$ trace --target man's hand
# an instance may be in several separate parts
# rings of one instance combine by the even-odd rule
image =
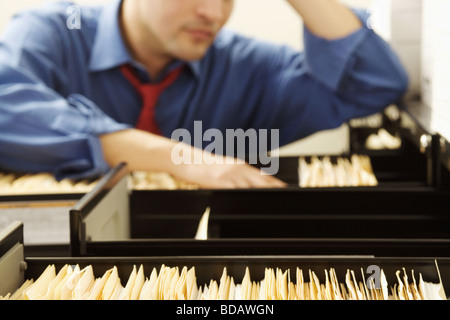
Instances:
[[[338,1],[336,0],[287,0],[290,5],[299,13],[308,29],[314,34],[320,37],[330,40],[341,38],[349,35],[362,27],[362,23],[354,13],[347,7]]]
[[[285,183],[269,175],[263,175],[260,170],[246,163],[241,163],[232,158],[224,157],[217,161],[219,156],[214,156],[204,151],[196,149],[193,152],[202,152],[203,159],[206,160],[203,164],[195,164],[179,167],[179,174],[183,176],[186,180],[191,181],[196,180],[202,187],[214,189],[219,188],[277,188],[286,187]],[[208,161],[208,158],[215,157]]]
[[[249,165],[239,163],[234,159],[224,158],[219,164],[216,156],[188,145],[183,145],[184,152],[191,154],[193,158],[198,157],[204,160],[201,164],[181,164],[175,164],[172,160],[172,151],[175,146],[180,147],[179,143],[166,138],[135,129],[127,130],[104,135],[100,137],[105,159],[110,166],[115,166],[122,162],[126,162],[130,171],[166,172],[183,181],[198,185],[202,188],[274,188],[287,186],[285,183],[271,176],[262,174],[260,170]]]

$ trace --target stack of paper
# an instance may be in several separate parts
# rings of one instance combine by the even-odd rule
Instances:
[[[3,195],[28,194],[51,194],[74,193],[88,193],[96,185],[97,181],[90,181],[86,180],[78,181],[73,181],[69,179],[65,179],[58,182],[51,173],[27,174],[21,175],[9,173],[0,173],[0,194]]]
[[[167,190],[189,190],[194,189],[194,190],[199,188],[197,185],[184,182],[177,179],[167,173],[161,172],[157,173],[155,172],[151,172],[135,171],[130,174],[130,187],[136,190],[154,190],[158,189]]]
[[[310,188],[321,187],[348,187],[371,186],[377,186],[378,182],[373,172],[371,162],[369,156],[357,155],[352,155],[350,159],[345,157],[338,157],[335,164],[332,162],[330,157],[326,156],[321,159],[316,156],[311,157],[310,163],[303,157],[299,157],[299,183],[300,187],[306,187]]]
[[[50,173],[24,174],[0,173],[0,195],[19,195],[42,194],[86,193],[90,192],[97,184],[99,180],[92,181],[88,180],[75,181],[70,179],[66,179],[59,181]],[[131,190],[185,190],[198,189],[198,186],[180,181],[165,173],[141,172],[131,172],[128,177],[128,183]]]
[[[170,267],[162,265],[160,269],[153,268],[149,277],[145,277],[144,266],[134,267],[126,283],[121,281],[117,266],[110,269],[99,278],[95,278],[92,266],[88,266],[82,269],[78,266],[66,265],[57,272],[54,265],[50,265],[36,281],[28,280],[14,293],[0,299],[23,300],[437,300],[446,299],[442,284],[425,282],[421,273],[417,282],[413,270],[409,278],[405,269],[396,272],[397,283],[388,285],[383,269],[378,280],[371,277],[365,280],[363,268],[361,281],[357,281],[354,270],[347,270],[344,281],[339,281],[334,268],[324,271],[325,279],[322,283],[315,272],[311,270],[304,274],[302,269],[296,268],[296,280],[291,279],[290,269],[284,271],[279,268],[266,268],[264,278],[259,281],[252,280],[249,268],[246,269],[241,283],[236,284],[233,276],[229,275],[225,267],[220,280],[212,279],[202,286],[198,286],[194,267]]]
[[[365,144],[365,147],[370,150],[393,150],[401,148],[401,138],[397,135],[391,135],[386,129],[380,128],[376,134],[373,134],[368,137]]]

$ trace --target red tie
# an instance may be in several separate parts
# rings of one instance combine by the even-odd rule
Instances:
[[[146,84],[141,82],[130,65],[122,65],[121,70],[124,75],[136,89],[140,93],[142,100],[142,108],[140,116],[136,126],[136,128],[155,134],[161,135],[161,132],[156,122],[155,115],[155,109],[157,101],[161,93],[176,80],[183,68],[178,68],[170,72],[160,83],[152,84]]]

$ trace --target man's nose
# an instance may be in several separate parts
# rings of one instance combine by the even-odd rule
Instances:
[[[201,0],[197,8],[197,13],[206,20],[210,22],[222,22],[225,16],[224,9],[224,5],[223,0]]]

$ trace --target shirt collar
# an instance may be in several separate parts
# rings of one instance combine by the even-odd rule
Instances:
[[[114,0],[109,5],[104,6],[99,18],[98,23],[97,30],[89,63],[89,69],[93,72],[103,71],[117,67],[127,63],[136,64],[130,54],[122,37],[120,27],[119,16],[121,7],[123,0]],[[185,63],[197,77],[200,75],[200,61],[189,61]],[[183,63],[182,61],[176,63],[176,64]]]
[[[133,61],[131,56],[126,47],[121,34],[119,19],[119,14],[122,2],[122,0],[115,0],[103,7],[98,22],[96,34],[90,59],[89,71],[102,71],[116,67]]]

